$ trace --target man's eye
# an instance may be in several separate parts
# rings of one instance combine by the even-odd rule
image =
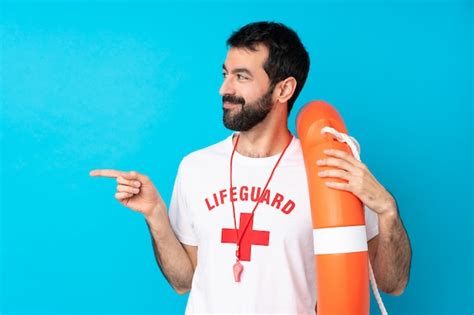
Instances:
[[[249,79],[247,77],[240,74],[237,74],[237,78],[240,80],[244,80]]]
[[[224,78],[227,76],[227,73],[223,72],[222,74]]]

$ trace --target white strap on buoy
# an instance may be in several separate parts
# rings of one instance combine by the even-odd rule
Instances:
[[[360,161],[360,148],[359,144],[356,139],[344,133],[339,132],[333,128],[326,126],[321,129],[321,133],[328,133],[334,136],[337,141],[345,143],[349,146],[355,158]],[[376,282],[372,267],[371,268],[370,257],[368,262],[369,268],[369,275],[373,292],[381,313],[381,314],[386,315],[388,314],[386,310],[380,295]]]
[[[364,252],[368,250],[367,242],[366,229],[365,225],[360,225],[358,226],[347,226],[327,228],[319,228],[313,230],[314,248],[314,255],[349,253],[358,252]]]

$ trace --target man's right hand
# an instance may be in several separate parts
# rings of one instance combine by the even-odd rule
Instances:
[[[133,210],[144,214],[148,226],[152,237],[152,242],[156,259],[163,273],[172,286],[179,294],[183,294],[187,292],[191,289],[193,276],[197,263],[197,246],[186,245],[179,242],[172,229],[166,209],[166,206],[156,188],[148,177],[135,171],[127,172],[109,169],[97,169],[91,171],[89,175],[94,176],[116,178],[117,182],[117,190],[115,197],[121,204]]]
[[[117,190],[115,197],[121,204],[135,211],[142,213],[147,219],[152,217],[155,211],[166,211],[166,206],[161,196],[151,181],[147,176],[134,171],[126,172],[110,169],[97,169],[90,172],[91,176],[116,178],[117,182]]]

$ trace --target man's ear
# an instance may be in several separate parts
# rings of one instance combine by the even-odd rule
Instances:
[[[293,77],[289,77],[284,80],[280,81],[276,86],[275,90],[276,94],[276,98],[278,102],[283,103],[288,102],[288,101],[293,95],[295,91],[297,84],[297,80]]]

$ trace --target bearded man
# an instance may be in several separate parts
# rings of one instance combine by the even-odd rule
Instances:
[[[180,294],[190,291],[186,313],[267,313],[314,314],[316,309],[316,281],[314,271],[313,240],[309,199],[305,168],[300,142],[288,129],[288,116],[306,80],[310,63],[308,54],[296,33],[281,23],[260,22],[249,24],[234,32],[227,42],[229,48],[223,67],[223,80],[220,92],[222,99],[224,125],[233,132],[220,142],[189,154],[182,159],[178,170],[168,213],[167,208],[156,188],[148,177],[135,171],[93,170],[90,175],[118,178],[117,192],[115,196],[122,204],[144,215],[149,228],[158,265],[173,288]],[[379,287],[387,293],[398,295],[402,293],[408,281],[411,253],[408,237],[401,221],[394,197],[377,181],[366,166],[342,151],[333,150],[317,164],[334,167],[319,176],[345,179],[347,183],[335,183],[328,179],[328,187],[351,191],[364,203],[369,255]]]

